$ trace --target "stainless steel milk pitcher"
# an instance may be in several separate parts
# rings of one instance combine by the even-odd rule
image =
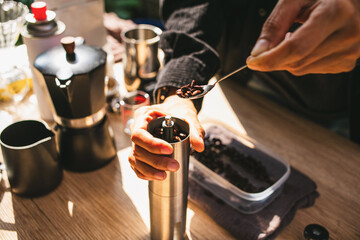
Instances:
[[[168,116],[158,118],[150,122],[148,126],[148,131],[156,137],[156,132],[161,131],[162,138],[170,143],[173,148],[173,153],[169,156],[179,162],[180,168],[175,172],[167,172],[167,178],[163,181],[149,181],[149,188],[150,215],[151,233],[151,239],[184,239],[186,234],[186,216],[188,189],[188,174],[190,149],[189,132],[189,125],[184,121],[180,119]]]
[[[123,56],[124,80],[125,86],[127,91],[131,91],[138,90],[142,83],[152,80],[157,76],[158,71],[160,67],[160,63],[158,55],[158,46],[160,39],[160,35],[162,34],[162,30],[154,26],[145,24],[141,24],[133,28],[126,31],[122,32],[122,39],[125,45],[125,52]]]
[[[34,120],[24,120],[14,123],[6,127],[0,134],[0,144],[9,182],[11,187],[11,191],[16,194],[25,197],[38,197],[47,194],[56,188],[61,182],[63,175],[62,166],[59,157],[56,145],[55,134],[45,122]]]

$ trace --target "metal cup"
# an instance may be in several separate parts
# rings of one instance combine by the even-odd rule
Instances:
[[[141,86],[142,82],[154,79],[156,76],[160,67],[160,63],[158,57],[158,44],[160,40],[160,36],[162,32],[162,30],[154,26],[145,24],[141,24],[136,27],[123,32],[121,36],[125,44],[125,51],[123,59],[124,77],[125,86],[128,91],[132,91],[136,90]]]
[[[173,153],[169,156],[179,162],[180,168],[175,172],[167,172],[167,178],[163,181],[150,181],[149,184],[150,220],[151,228],[151,239],[162,239],[166,240],[173,239],[185,239],[186,235],[186,211],[187,207],[188,185],[189,158],[190,152],[189,126],[184,120],[172,117],[173,126],[176,126],[178,130],[186,135],[184,139],[178,142],[170,142],[173,148]],[[160,117],[150,122],[147,129],[152,135],[158,128],[162,127],[165,117]]]
[[[59,185],[62,179],[63,174],[56,147],[54,134],[45,123],[33,120],[26,120],[11,124],[2,131],[0,137],[0,141],[2,153],[8,177],[12,192],[24,197],[37,197],[49,193]]]

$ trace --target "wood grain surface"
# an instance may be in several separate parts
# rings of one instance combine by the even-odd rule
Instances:
[[[281,233],[277,239],[303,239],[303,231],[306,225],[313,223],[321,224],[329,230],[331,239],[360,239],[359,221],[360,217],[360,189],[358,185],[360,168],[360,147],[344,138],[300,117],[260,96],[229,81],[224,81],[206,96],[199,118],[202,122],[212,119],[221,121],[253,139],[287,161],[294,167],[310,177],[317,184],[320,195],[313,207],[298,210],[293,220]],[[0,194],[0,239],[17,239],[21,240],[44,239],[149,239],[149,214],[147,182],[137,178],[128,164],[127,156],[130,150],[130,138],[123,133],[120,116],[109,113],[109,120],[114,131],[118,153],[116,158],[103,168],[92,172],[84,173],[64,172],[64,177],[60,186],[48,195],[32,199],[22,198],[11,193],[5,172],[1,183]],[[187,215],[187,233],[189,239],[234,239],[231,235],[218,225],[198,206],[189,201]],[[30,95],[20,106],[12,109],[12,114],[16,115],[15,120],[26,119],[39,119],[34,99]]]

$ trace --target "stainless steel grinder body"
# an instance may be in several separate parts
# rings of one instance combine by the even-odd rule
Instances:
[[[149,181],[150,220],[151,230],[151,239],[185,239],[187,199],[188,193],[188,174],[190,149],[189,130],[189,125],[183,120],[176,118],[171,118],[174,124],[179,131],[185,134],[185,138],[178,142],[169,142],[173,148],[173,153],[169,156],[179,162],[180,168],[175,172],[167,172],[167,178],[163,181]],[[153,134],[156,129],[161,128],[166,117],[160,117],[150,122],[147,130]]]

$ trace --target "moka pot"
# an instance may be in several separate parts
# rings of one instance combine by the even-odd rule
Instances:
[[[57,124],[57,132],[56,136],[58,141],[60,154],[65,169],[82,172],[94,170],[104,165],[114,158],[116,151],[111,130],[106,117],[105,81],[106,61],[106,53],[100,48],[83,44],[75,45],[75,38],[71,37],[65,37],[61,39],[62,45],[50,49],[38,55],[34,62],[34,66],[43,76],[55,110],[54,120]]]

